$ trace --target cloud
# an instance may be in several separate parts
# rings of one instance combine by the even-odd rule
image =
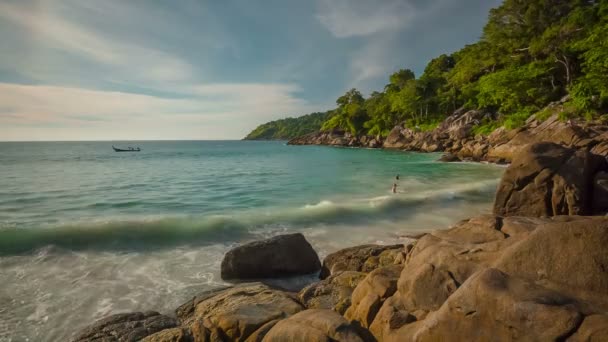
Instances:
[[[407,26],[417,13],[417,9],[412,3],[402,0],[383,0],[379,1],[367,0],[319,0],[318,3],[317,19],[335,36],[339,38],[345,38],[357,36],[366,36],[385,31],[395,31]]]
[[[0,83],[0,140],[22,140],[26,137],[35,136],[37,140],[74,139],[131,139],[135,136],[139,139],[210,139],[241,138],[258,123],[283,117],[289,113],[304,113],[318,109],[293,95],[297,87],[290,84],[207,84],[190,88],[186,98],[168,98],[139,94],[55,86],[41,86]]]
[[[443,52],[449,52],[476,38],[489,7],[498,4],[500,0],[446,0],[318,0],[312,2],[289,0],[267,6],[238,0],[213,1],[185,0],[132,1],[116,0],[0,0],[0,53],[0,140],[59,139],[184,139],[239,138],[258,125],[268,120],[332,108],[334,99],[349,88],[355,86],[365,92],[382,89],[390,72],[402,67],[411,68],[419,73],[429,59]]]
[[[29,39],[39,44],[45,44],[103,65],[112,67],[116,74],[122,78],[137,81],[175,82],[188,80],[194,72],[194,67],[183,59],[161,50],[144,46],[137,42],[128,41],[116,36],[107,37],[102,33],[71,20],[54,12],[50,6],[41,6],[41,9],[18,5],[5,2],[0,4],[0,18],[9,21],[25,30]],[[20,68],[27,70],[27,64]],[[120,7],[114,9],[120,12]]]
[[[476,0],[388,0],[380,1],[376,4],[362,0],[354,0],[347,3],[352,5],[351,12],[358,13],[354,16],[347,10],[333,9],[336,23],[340,23],[342,36],[359,34],[357,49],[350,54],[349,69],[351,74],[347,88],[356,87],[366,92],[373,90],[380,90],[387,81],[390,74],[402,68],[413,69],[419,77],[428,61],[444,53],[451,53],[478,39],[489,8],[498,4],[501,0],[489,0],[480,5]],[[376,24],[369,27],[376,27],[375,34],[362,34],[371,30],[366,24],[384,21],[386,25]],[[393,16],[400,18],[401,22],[397,24]],[[338,0],[337,4],[342,4],[342,0]],[[373,4],[377,7],[374,12]]]
[[[388,81],[388,76],[394,69],[397,64],[396,57],[400,55],[394,49],[396,41],[384,36],[382,39],[376,39],[366,43],[357,51],[352,55],[350,63],[350,69],[353,76],[349,86],[359,88],[366,85],[366,81],[371,79],[382,78]],[[362,89],[369,92],[372,89]]]

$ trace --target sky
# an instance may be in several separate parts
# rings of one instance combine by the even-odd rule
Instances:
[[[390,74],[402,68],[410,68],[419,76],[429,60],[444,53],[450,53],[478,40],[490,9],[499,5],[499,0],[79,0],[0,0],[0,141],[91,140],[185,140],[240,139],[258,125],[276,119],[332,109],[337,98],[353,86],[367,95],[374,90],[382,90]]]

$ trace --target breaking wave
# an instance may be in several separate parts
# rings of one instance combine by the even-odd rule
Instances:
[[[375,197],[343,200],[322,200],[316,203],[293,208],[277,208],[270,210],[261,209],[238,212],[233,215],[217,215],[182,217],[147,218],[128,220],[114,220],[103,222],[64,224],[46,228],[13,228],[0,230],[0,255],[22,254],[46,247],[53,246],[66,250],[85,250],[89,249],[112,250],[125,250],[159,248],[183,245],[203,245],[213,243],[228,243],[241,240],[253,231],[262,228],[279,228],[296,229],[322,225],[329,226],[337,224],[371,225],[379,220],[388,219],[392,220],[405,219],[413,213],[427,210],[431,211],[457,204],[461,201],[487,201],[487,195],[495,190],[496,180],[463,184],[439,190],[424,191],[415,193],[401,193]]]

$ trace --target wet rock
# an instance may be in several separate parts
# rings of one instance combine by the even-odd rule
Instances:
[[[305,342],[325,341],[352,342],[361,342],[363,341],[353,326],[345,319],[334,311],[328,310],[313,309],[303,311],[279,322],[266,334],[263,340],[265,342],[276,342],[291,341],[296,342],[300,341]]]
[[[241,279],[272,278],[313,273],[319,270],[321,266],[318,256],[310,244],[306,240],[302,234],[298,233],[294,234],[282,235],[265,240],[251,242],[235,248],[226,253],[221,264],[221,273],[222,279]]]
[[[389,149],[401,149],[405,147],[409,142],[407,138],[402,134],[403,127],[399,126],[395,126],[386,138],[383,147]]]
[[[177,326],[177,321],[173,318],[159,314],[158,312],[148,311],[150,312],[140,312],[116,314],[99,320],[91,325],[77,333],[74,342],[105,341],[114,341],[123,342],[138,341],[157,332],[167,329],[173,328]]]
[[[346,271],[369,272],[380,266],[392,265],[403,251],[404,245],[399,244],[397,245],[364,245],[343,249],[328,255],[324,260],[319,278],[323,279],[332,274],[342,271]]]

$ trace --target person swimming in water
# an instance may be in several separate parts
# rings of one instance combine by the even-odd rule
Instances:
[[[397,193],[397,183],[394,183],[392,187],[392,193]]]
[[[399,174],[396,175],[396,180],[399,180],[400,178]]]

